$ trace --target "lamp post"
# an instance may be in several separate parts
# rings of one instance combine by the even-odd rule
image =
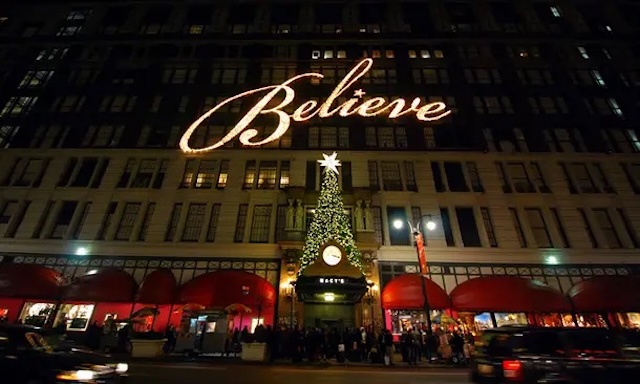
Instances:
[[[426,317],[428,335],[432,335],[431,307],[430,307],[425,277],[427,273],[426,256],[424,245],[424,240],[422,232],[420,229],[420,225],[424,218],[427,218],[426,228],[430,231],[435,230],[437,226],[432,215],[423,215],[415,226],[409,222],[412,234],[414,239],[419,266],[419,270],[421,278],[421,289],[423,294],[424,304],[423,310],[424,309]]]

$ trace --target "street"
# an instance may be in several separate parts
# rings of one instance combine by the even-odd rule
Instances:
[[[432,384],[445,383],[467,383],[468,371],[461,369],[419,369],[348,367],[307,367],[231,365],[227,366],[182,363],[172,364],[132,363],[130,367],[130,377],[127,384],[206,384],[210,383],[239,384],[259,383],[264,384],[357,384],[361,383],[372,384],[416,384],[428,382]]]

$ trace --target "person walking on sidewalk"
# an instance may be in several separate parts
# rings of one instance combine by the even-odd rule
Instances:
[[[379,339],[379,343],[384,359],[385,365],[393,365],[393,335],[389,329],[385,329],[381,334]]]

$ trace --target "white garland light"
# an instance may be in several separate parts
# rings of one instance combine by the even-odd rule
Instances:
[[[375,97],[362,101],[362,96],[367,93],[360,89],[355,92],[354,96],[335,108],[331,109],[336,100],[346,92],[351,86],[368,73],[373,64],[373,59],[367,58],[356,65],[342,80],[322,104],[318,108],[318,102],[314,100],[304,101],[291,115],[282,110],[294,101],[296,95],[295,90],[289,85],[299,79],[306,78],[325,78],[321,73],[307,73],[294,76],[281,84],[263,87],[244,92],[226,99],[205,113],[192,123],[181,138],[179,144],[184,153],[197,153],[209,151],[219,148],[240,134],[239,141],[246,146],[260,146],[280,139],[290,129],[291,121],[304,122],[316,116],[322,118],[328,118],[337,114],[341,117],[347,117],[356,114],[362,117],[375,117],[387,113],[389,119],[395,119],[410,113],[414,113],[417,120],[430,122],[438,120],[452,113],[443,102],[433,102],[422,105],[422,99],[418,97],[414,98],[409,105],[405,99],[401,98],[391,100],[381,97]],[[235,100],[261,92],[269,92],[256,103],[224,137],[214,144],[201,148],[192,148],[189,144],[189,140],[197,128],[216,111]],[[275,115],[278,119],[277,127],[270,136],[260,141],[255,142],[249,141],[258,135],[258,131],[252,128],[247,129],[258,115]],[[284,98],[276,106],[265,109],[279,92],[284,92]]]
[[[363,267],[361,254],[356,245],[348,218],[345,212],[337,177],[338,173],[336,167],[340,165],[340,161],[336,158],[338,154],[334,152],[331,156],[323,154],[324,160],[318,160],[324,168],[322,185],[317,207],[307,235],[300,263],[299,276],[310,265],[316,261],[319,255],[320,248],[329,241],[335,242],[343,248],[350,263],[362,271]]]

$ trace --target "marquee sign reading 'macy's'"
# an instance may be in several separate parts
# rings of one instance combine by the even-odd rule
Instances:
[[[299,105],[297,109],[290,115],[282,110],[295,101],[295,90],[289,85],[298,80],[304,78],[313,78],[322,79],[324,75],[317,73],[308,73],[297,75],[280,84],[250,90],[228,98],[202,115],[189,127],[180,140],[180,147],[184,152],[191,153],[205,152],[219,148],[240,134],[239,139],[242,144],[249,146],[260,146],[279,139],[289,128],[292,120],[298,122],[306,121],[314,117],[327,118],[336,115],[343,117],[358,115],[362,117],[373,117],[387,114],[387,118],[394,119],[411,113],[415,114],[416,119],[422,121],[436,121],[452,113],[443,102],[433,102],[424,104],[420,97],[415,98],[409,103],[403,98],[388,100],[382,97],[375,97],[365,100],[361,100],[365,93],[361,90],[356,90],[351,98],[339,105],[333,106],[337,99],[347,92],[349,88],[367,73],[373,65],[373,59],[365,59],[355,66],[336,87],[325,101],[321,104],[314,100],[308,100]],[[190,137],[199,126],[214,113],[224,106],[234,101],[261,92],[267,92],[240,120],[226,135],[217,142],[209,146],[201,148],[190,148],[189,143]],[[278,125],[270,136],[260,141],[249,141],[258,135],[258,131],[254,129],[246,129],[258,115],[272,115],[278,118]],[[276,106],[267,108],[269,104],[279,92],[284,92],[284,98]]]

